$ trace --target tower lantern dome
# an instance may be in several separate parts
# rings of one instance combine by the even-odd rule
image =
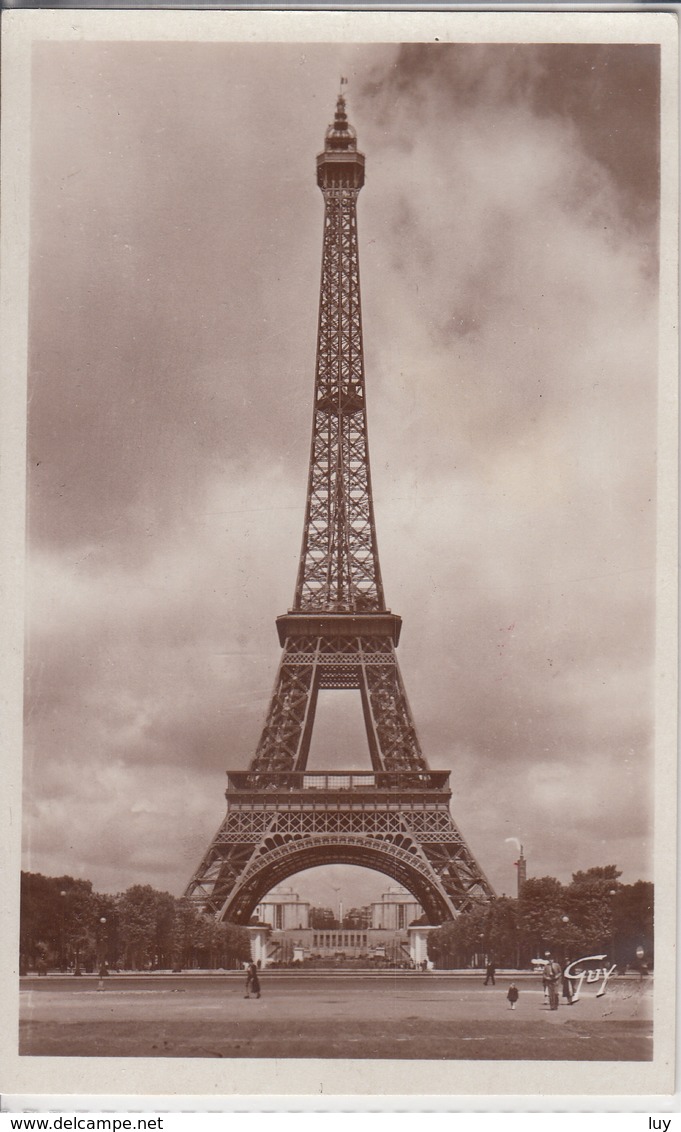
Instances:
[[[355,129],[349,124],[346,111],[345,98],[340,94],[337,100],[334,121],[326,130],[324,151],[317,156],[317,182],[322,191],[340,189],[359,191],[364,183],[364,171],[365,159],[363,154],[357,152],[357,139]]]
[[[339,95],[337,102],[334,120],[333,124],[328,127],[325,136],[325,148],[339,150],[356,150],[357,145],[356,132],[348,121],[344,96]]]

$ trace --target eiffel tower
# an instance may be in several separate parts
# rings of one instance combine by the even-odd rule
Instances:
[[[357,234],[357,196],[364,182],[365,158],[357,149],[356,132],[348,123],[344,98],[339,95],[333,124],[326,130],[324,150],[317,158],[317,179],[325,204],[312,441],[304,529],[293,607],[275,622],[283,652],[261,738],[248,771],[228,771],[227,813],[184,895],[219,919],[246,924],[261,898],[287,876],[330,862],[361,866],[389,875],[409,890],[423,907],[428,923],[438,924],[495,894],[450,815],[449,771],[430,770],[422,754],[396,658],[402,618],[386,609],[378,556],[369,465]],[[370,772],[338,771],[319,773],[306,770],[319,689],[356,689],[360,694],[372,767]]]

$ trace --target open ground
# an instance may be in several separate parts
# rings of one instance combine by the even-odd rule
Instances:
[[[521,999],[512,1011],[506,997],[510,977],[498,978],[496,986],[485,987],[481,977],[438,974],[353,975],[264,973],[261,999],[245,999],[243,976],[235,973],[200,976],[110,976],[99,991],[97,977],[58,976],[21,979],[20,1054],[38,1056],[249,1058],[324,1058],[643,1061],[652,1059],[652,986],[629,979],[614,980],[600,1000],[591,987],[576,1004],[549,1011],[537,978],[517,979]]]

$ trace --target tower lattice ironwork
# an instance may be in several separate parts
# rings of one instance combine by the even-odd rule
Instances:
[[[247,771],[228,772],[227,813],[185,894],[220,918],[246,923],[262,896],[283,878],[325,862],[361,865],[389,875],[407,887],[421,903],[430,923],[438,923],[495,894],[450,815],[449,771],[430,771],[422,753],[396,659],[402,619],[386,609],[378,557],[368,451],[357,229],[357,196],[364,182],[365,161],[347,118],[344,97],[339,96],[333,124],[326,130],[324,150],[317,158],[317,182],[324,196],[325,210],[312,439],[304,530],[293,607],[276,621],[282,654],[268,713],[256,753]],[[308,772],[307,765],[318,695],[321,689],[356,689],[360,693],[372,767],[371,772]]]

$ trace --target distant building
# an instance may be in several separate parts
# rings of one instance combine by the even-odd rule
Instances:
[[[338,923],[335,915],[332,909],[324,907],[311,907],[309,915],[309,927],[316,929],[324,929],[337,927]]]
[[[421,906],[408,891],[400,886],[390,887],[387,892],[382,894],[380,900],[371,904],[371,928],[395,931],[406,930],[410,923],[420,918],[424,914]]]
[[[520,897],[522,890],[527,878],[527,861],[524,855],[523,847],[521,844],[519,858],[515,863],[517,870],[517,896]]]
[[[312,907],[291,889],[278,887],[270,892],[257,908],[255,916],[261,926],[251,926],[253,954],[265,966],[274,963],[287,965],[308,960],[359,960],[409,964],[412,960],[413,943],[407,929],[412,922],[422,916],[422,908],[407,891],[399,887],[392,887],[370,906],[349,911],[340,925],[330,909]]]
[[[371,906],[365,906],[360,908],[353,908],[344,916],[343,927],[350,929],[354,929],[367,930],[371,925]]]
[[[271,891],[261,902],[255,910],[255,918],[265,924],[269,924],[274,930],[302,930],[309,928],[310,916],[310,903],[301,899],[292,889],[279,886]]]

